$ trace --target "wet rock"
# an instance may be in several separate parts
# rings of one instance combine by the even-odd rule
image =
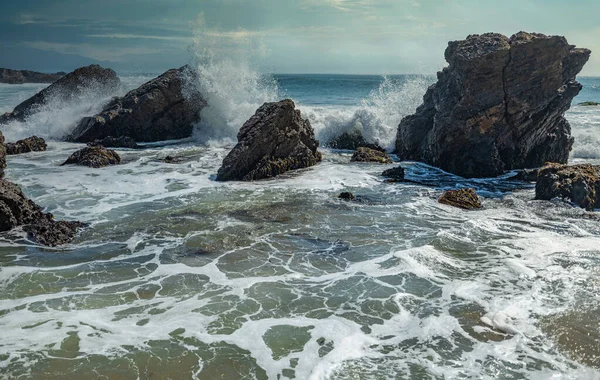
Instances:
[[[354,153],[351,159],[351,162],[373,162],[385,164],[390,164],[393,162],[388,154],[384,152],[365,147],[359,147]]]
[[[6,148],[4,142],[4,137],[1,131],[0,132],[0,178],[4,178],[4,170],[6,167]]]
[[[5,144],[6,148],[6,155],[14,155],[26,153],[34,151],[38,152],[41,151],[46,151],[47,145],[44,139],[36,136],[34,136],[21,140],[19,140],[15,143],[9,143]]]
[[[23,121],[30,115],[37,112],[51,101],[57,104],[71,102],[85,94],[91,92],[97,94],[99,98],[105,97],[115,92],[120,84],[120,80],[112,69],[105,69],[97,65],[90,65],[92,66],[82,67],[63,77],[24,102],[15,107],[12,113],[8,113],[0,117],[0,124],[7,123],[16,120]]]
[[[102,139],[96,140],[87,144],[89,146],[103,146],[109,148],[120,148],[139,149],[141,148],[136,142],[135,140],[129,137],[125,136],[121,136],[116,138],[111,136],[108,136]]]
[[[338,136],[330,140],[327,145],[331,148],[338,149],[355,150],[361,147],[365,147],[376,150],[381,151],[385,151],[385,149],[375,143],[370,143],[364,139],[362,132],[356,128],[350,131],[345,132]]]
[[[439,204],[440,203],[460,208],[469,210],[478,209],[482,207],[481,203],[477,194],[475,190],[471,188],[467,188],[465,189],[449,190],[445,192],[439,200]]]
[[[539,200],[550,200],[554,198],[560,198],[568,200],[580,207],[590,210],[600,208],[600,166],[585,164],[571,166],[552,163],[540,169],[536,184],[536,194],[535,198]]]
[[[528,182],[536,182],[537,180],[539,169],[524,169],[519,172],[514,176],[509,179],[515,180],[518,180]]]
[[[0,232],[7,231],[20,226],[28,233],[30,238],[43,245],[54,246],[65,244],[73,240],[78,230],[84,226],[84,223],[76,222],[55,221],[52,214],[47,213],[43,213],[41,207],[25,197],[19,186],[3,179],[0,179]]]
[[[184,158],[179,156],[169,156],[171,155],[167,156],[163,159],[163,162],[170,164],[176,164],[180,163],[184,161]]]
[[[98,168],[110,165],[115,165],[120,163],[120,156],[113,150],[108,149],[102,146],[88,146],[73,153],[61,166],[72,164],[82,166],[87,166],[93,168]]]
[[[423,103],[414,114],[404,118],[399,125],[395,151],[401,159],[421,161],[465,177],[486,177],[497,176],[507,170],[539,167],[550,161],[563,163],[567,161],[573,142],[569,124],[563,116],[582,87],[575,78],[589,58],[591,51],[570,46],[564,37],[520,32],[509,38],[495,33],[468,36],[466,40],[450,42],[444,56],[450,65],[438,73],[438,82],[427,90]]]
[[[39,83],[52,83],[56,81],[66,75],[64,72],[61,72],[53,74],[49,74],[37,72],[26,70],[15,70],[3,68],[0,68],[0,83],[11,84]]]
[[[122,97],[114,98],[101,112],[94,116],[83,118],[68,139],[77,142],[89,142],[103,139],[109,136],[117,136],[128,137],[138,142],[152,142],[185,138],[191,136],[194,124],[200,121],[200,112],[206,103],[194,86],[195,74],[191,68],[187,65],[178,69],[171,69],[160,76],[146,83]]]
[[[382,176],[385,177],[392,179],[399,180],[404,180],[405,176],[405,169],[400,166],[398,166],[398,167],[386,170],[382,173]]]
[[[600,102],[598,102],[589,101],[585,102],[579,103],[580,106],[600,106]]]
[[[346,200],[354,200],[355,198],[354,194],[353,194],[350,192],[342,192],[338,197],[339,199]]]
[[[222,167],[218,170],[217,181],[243,180],[249,181],[272,177],[288,171],[313,166],[322,160],[321,153],[317,150],[319,143],[315,138],[314,131],[309,121],[302,118],[300,111],[295,109],[295,103],[291,100],[288,99],[273,103],[266,103],[257,110],[255,114],[243,125],[238,134],[238,143],[230,153],[224,159]]]

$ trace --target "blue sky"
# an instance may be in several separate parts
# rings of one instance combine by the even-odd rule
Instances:
[[[593,49],[592,58],[584,70],[583,75],[600,75],[600,0],[341,0],[58,0],[3,0],[0,6],[0,37],[3,53],[0,57],[0,67],[14,67],[48,71],[69,70],[86,63],[97,62],[122,70],[160,71],[187,63],[195,50],[209,45],[221,55],[251,55],[254,63],[264,71],[282,73],[351,73],[360,74],[433,73],[444,66],[443,52],[449,40],[462,39],[469,34],[493,31],[510,35],[521,30],[564,35],[572,44]]]

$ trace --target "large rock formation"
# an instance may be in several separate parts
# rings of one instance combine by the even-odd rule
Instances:
[[[552,163],[547,165],[539,170],[536,185],[536,199],[541,200],[550,200],[554,198],[560,198],[568,200],[580,207],[590,210],[600,208],[600,166],[585,164],[570,166]]]
[[[404,118],[399,125],[395,150],[401,159],[421,161],[465,177],[482,177],[495,176],[511,169],[539,167],[548,161],[566,163],[573,143],[569,124],[563,116],[582,87],[575,78],[589,58],[590,51],[569,45],[564,37],[521,32],[509,38],[495,33],[468,36],[466,40],[450,42],[444,56],[450,65],[438,73],[438,82],[429,88],[424,97],[424,102],[413,115]]]
[[[109,96],[116,91],[121,82],[114,71],[110,69],[105,69],[97,65],[88,66],[80,68],[65,76],[27,100],[16,106],[12,113],[8,113],[0,117],[0,124],[7,123],[14,120],[23,121],[30,115],[37,112],[51,100],[57,104],[71,102],[90,91],[97,93],[99,98]]]
[[[272,177],[287,171],[312,166],[321,161],[321,153],[317,151],[319,143],[315,138],[314,131],[309,121],[302,118],[300,111],[295,109],[295,103],[291,100],[288,99],[273,103],[266,103],[257,110],[255,114],[243,125],[238,134],[238,143],[230,153],[225,157],[222,167],[218,170],[217,181],[242,180],[249,181]]]
[[[63,72],[53,74],[49,74],[25,70],[15,70],[3,68],[0,68],[0,83],[11,84],[38,83],[52,83],[56,81],[67,74]]]
[[[191,136],[194,124],[200,120],[200,111],[206,105],[205,101],[194,87],[195,74],[188,65],[178,69],[170,70],[122,97],[115,98],[97,115],[84,118],[72,133],[68,140],[79,142],[90,142],[110,136],[119,137],[129,137],[138,142],[150,142],[184,138]]]
[[[47,145],[44,139],[36,136],[33,136],[28,138],[20,140],[14,143],[6,143],[6,155],[14,155],[26,153],[34,151],[46,151]]]
[[[111,165],[116,165],[120,163],[120,156],[113,150],[111,150],[99,145],[92,146],[88,146],[73,153],[61,166],[68,165],[74,165],[85,166],[93,168],[98,168]]]
[[[0,132],[0,178],[4,178],[4,170],[6,167],[6,150],[4,142],[5,142],[4,137],[1,131]]]

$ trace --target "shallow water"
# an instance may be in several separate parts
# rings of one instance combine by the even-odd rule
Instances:
[[[257,183],[217,183],[212,180],[231,145],[213,142],[205,145],[189,140],[140,150],[118,150],[124,164],[99,170],[58,166],[81,145],[51,141],[47,152],[9,157],[7,178],[21,185],[26,194],[60,219],[80,220],[92,223],[73,244],[56,250],[32,245],[18,230],[0,235],[0,376],[11,379],[150,378],[245,379],[433,379],[456,378],[512,379],[600,379],[600,334],[598,323],[600,279],[600,216],[557,202],[535,201],[532,185],[507,179],[466,180],[418,163],[404,163],[408,178],[435,185],[385,184],[379,174],[390,165],[348,163],[351,152],[323,149],[324,161],[318,166]],[[574,107],[569,114],[577,140],[573,162],[598,162],[590,141],[590,155],[584,155],[583,134],[592,135],[600,114],[592,108]],[[322,103],[298,93],[282,79],[278,88],[325,121],[321,108],[352,117],[365,105],[343,100]],[[459,186],[474,186],[484,198],[484,210],[468,212],[436,203],[443,190]],[[336,199],[341,190],[359,195],[361,202],[347,202]],[[180,165],[161,162],[167,155],[184,157]],[[419,96],[407,94],[397,96],[412,99]]]

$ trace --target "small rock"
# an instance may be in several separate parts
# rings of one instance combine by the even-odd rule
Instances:
[[[170,164],[175,164],[180,163],[184,161],[183,157],[177,156],[169,156],[171,155],[167,156],[163,159],[163,162]]]
[[[82,166],[86,166],[94,168],[98,168],[110,165],[115,165],[120,163],[120,157],[114,150],[110,150],[102,146],[88,146],[72,154],[62,165],[66,165],[73,164]]]
[[[571,166],[552,163],[540,169],[536,184],[536,199],[541,200],[550,200],[554,198],[559,198],[566,199],[572,202],[576,205],[591,211],[600,207],[600,166],[585,164]]]
[[[136,143],[136,141],[130,137],[125,136],[121,136],[117,138],[110,136],[100,139],[87,143],[88,146],[103,146],[109,148],[121,148],[138,149],[142,148]]]
[[[351,159],[351,162],[375,162],[385,164],[389,164],[393,163],[390,157],[387,153],[365,147],[359,147],[354,153]]]
[[[354,194],[353,194],[350,192],[342,192],[338,197],[339,199],[346,200],[354,200],[355,198]]]
[[[405,169],[400,166],[398,166],[398,167],[386,170],[382,173],[382,176],[385,177],[395,180],[403,180],[405,177]]]
[[[449,190],[445,192],[439,200],[439,204],[440,203],[452,206],[469,210],[480,209],[482,206],[478,196],[475,190],[471,188],[467,188],[468,189]]]
[[[586,102],[579,103],[580,106],[600,106],[600,102],[588,101]]]
[[[355,128],[350,131],[345,132],[338,136],[330,140],[327,145],[331,148],[338,149],[355,150],[361,147],[365,147],[380,151],[385,151],[385,149],[375,143],[370,143],[365,140],[362,133],[359,129]]]
[[[44,139],[36,136],[33,136],[22,140],[19,140],[15,143],[6,143],[6,149],[7,155],[14,155],[26,153],[34,151],[46,151],[47,145]]]

